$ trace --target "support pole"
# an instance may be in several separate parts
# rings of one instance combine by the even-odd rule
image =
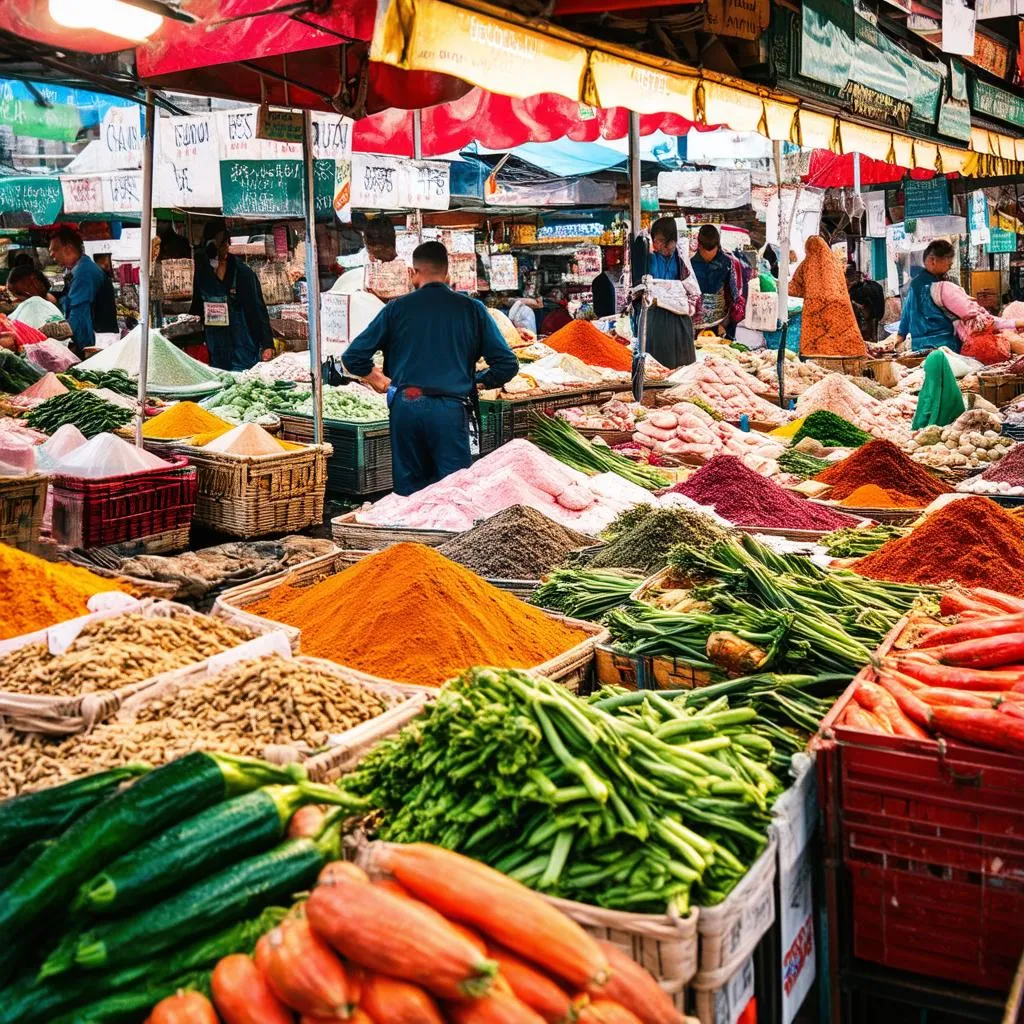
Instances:
[[[142,428],[144,423],[147,391],[149,344],[151,320],[150,296],[151,258],[152,241],[153,173],[156,126],[156,110],[153,100],[153,90],[146,88],[144,109],[145,129],[142,163],[141,251],[139,288],[140,318],[140,341],[138,395],[140,409],[136,429],[136,445],[141,448],[143,444]]]
[[[777,318],[781,326],[781,335],[777,357],[777,374],[780,407],[784,401],[785,386],[784,381],[788,323],[788,294],[789,280],[790,226],[793,218],[787,218],[784,211],[782,171],[783,163],[782,142],[776,139],[773,143],[773,152],[778,190],[779,240],[779,276],[777,294]],[[794,196],[794,215],[798,196]]]
[[[630,285],[637,311],[635,319],[637,339],[632,368],[632,391],[636,401],[642,401],[644,386],[646,346],[646,296],[635,291],[641,283],[647,266],[639,267],[636,258],[641,246],[635,243],[640,236],[642,222],[641,193],[640,121],[638,112],[629,111],[629,150],[628,159],[630,194]]]
[[[313,129],[312,112],[307,108],[303,114],[303,158],[305,174],[305,263],[307,291],[308,327],[313,411],[313,442],[320,445],[323,439],[322,370],[322,357],[318,260],[315,235],[314,166],[312,149]]]
[[[630,228],[632,239],[640,236],[642,219],[641,200],[641,172],[640,135],[640,115],[632,110],[629,115],[629,154],[628,159],[630,194]],[[640,283],[636,268],[631,266],[631,283],[634,288]]]
[[[422,111],[418,108],[413,111],[413,156],[415,160],[422,160]],[[423,219],[422,210],[418,208],[413,213],[418,244],[423,242]]]

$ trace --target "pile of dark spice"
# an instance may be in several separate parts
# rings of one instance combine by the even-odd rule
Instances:
[[[710,545],[724,538],[728,532],[711,518],[694,510],[681,507],[658,508],[650,505],[639,505],[620,514],[611,525],[605,536],[608,542],[589,563],[589,568],[637,569],[650,574],[667,565],[669,550],[679,544]]]
[[[749,468],[735,456],[720,455],[712,459],[687,480],[672,487],[670,491],[682,494],[703,505],[714,507],[718,515],[738,525],[778,529],[828,531],[855,525],[854,518],[790,493]]]
[[[820,473],[815,479],[832,487],[827,496],[831,500],[841,500],[863,485],[872,484],[918,501],[920,506],[927,506],[936,498],[953,490],[940,482],[925,469],[912,460],[889,440],[875,440],[866,444],[847,458]]]
[[[928,517],[907,536],[891,540],[871,554],[858,560],[853,566],[855,572],[870,578],[906,583],[939,584],[951,581],[966,587],[981,586],[1017,596],[1024,596],[1024,531],[1019,520],[986,497],[972,497],[951,502]]]
[[[1000,460],[986,469],[981,475],[982,479],[1006,483],[1012,486],[1024,486],[1024,444],[1018,444],[1009,449],[1008,453]]]
[[[594,539],[558,524],[533,508],[522,505],[515,505],[480,522],[468,531],[450,540],[438,549],[442,555],[470,569],[484,578],[535,580],[565,561],[571,551],[596,544]]]
[[[792,443],[795,444],[808,436],[826,447],[853,448],[858,447],[872,440],[872,435],[840,416],[828,410],[818,410],[807,416],[799,430],[794,436]]]

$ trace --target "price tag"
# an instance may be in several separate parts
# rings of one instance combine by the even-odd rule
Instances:
[[[229,327],[229,312],[227,302],[209,302],[204,302],[204,322],[206,327]]]

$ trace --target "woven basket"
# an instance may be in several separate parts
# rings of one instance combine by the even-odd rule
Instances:
[[[288,532],[297,532],[322,522],[328,458],[332,452],[331,445],[311,445],[299,451],[261,456],[230,455],[179,444],[175,450],[186,457],[198,472],[195,521],[216,531],[237,537],[250,538]]]
[[[312,559],[274,576],[226,590],[216,601],[212,613],[238,625],[254,627],[257,622],[265,629],[277,627],[277,623],[253,614],[248,609],[280,586],[302,587],[312,585],[347,568],[364,556],[367,552],[342,551]],[[609,633],[601,626],[543,611],[549,617],[587,634],[585,639],[568,650],[531,669],[531,671],[549,678],[578,693],[592,676],[595,646],[609,639]]]
[[[26,548],[38,542],[42,528],[49,479],[44,473],[17,477],[0,477],[0,542],[18,548]]]
[[[0,690],[0,713],[14,729],[25,732],[36,732],[52,735],[68,735],[89,730],[98,722],[110,717],[128,697],[152,683],[151,678],[111,690],[86,693],[71,697],[7,691]],[[145,599],[115,610],[93,613],[73,621],[81,625],[129,613],[140,613],[147,618],[199,616],[197,612],[181,604],[155,599]],[[68,630],[71,625],[62,622],[59,626],[0,642],[0,656],[35,642],[49,642],[50,629]],[[283,631],[293,646],[297,643],[298,630],[260,620],[244,626],[253,637],[276,631]]]
[[[331,520],[332,536],[334,540],[341,548],[364,552],[380,550],[394,544],[406,542],[419,543],[438,548],[456,537],[461,536],[460,532],[428,529],[377,526],[356,522],[357,511],[353,511]]]

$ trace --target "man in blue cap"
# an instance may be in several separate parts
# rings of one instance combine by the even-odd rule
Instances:
[[[448,254],[442,243],[431,241],[419,245],[413,253],[412,292],[389,303],[343,353],[343,362],[347,372],[389,398],[394,491],[405,496],[472,464],[468,423],[476,404],[476,385],[498,389],[518,373],[518,362],[482,303],[452,290],[447,284]],[[384,371],[374,366],[373,355],[380,350],[384,356]],[[477,374],[475,367],[481,357],[489,368]]]

